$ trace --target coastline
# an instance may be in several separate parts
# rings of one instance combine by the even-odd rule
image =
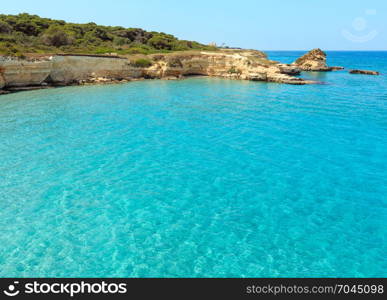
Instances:
[[[48,89],[55,89],[74,86],[88,86],[109,85],[113,85],[126,84],[131,82],[135,82],[153,80],[167,80],[165,81],[174,80],[183,80],[188,79],[194,77],[201,77],[205,78],[210,76],[202,75],[191,75],[193,76],[188,76],[177,78],[141,78],[125,79],[121,80],[111,79],[92,82],[78,83],[73,83],[65,85],[48,85],[50,84],[45,85],[27,86],[15,87],[11,87],[6,89],[0,90],[0,95],[5,95],[13,93],[17,93],[26,91],[30,91]]]
[[[119,56],[113,53],[109,55],[68,54],[48,55],[32,55],[23,59],[12,57],[0,56],[0,95],[24,91],[69,86],[106,84],[118,84],[136,81],[156,79],[167,80],[181,80],[193,76],[203,76],[214,77],[232,80],[244,80],[296,85],[323,84],[323,82],[305,79],[298,76],[303,72],[328,72],[345,70],[344,66],[327,66],[327,53],[317,48],[308,52],[291,63],[283,63],[269,59],[266,53],[257,50],[235,49],[224,49],[216,51],[181,51],[169,53],[145,55]],[[380,75],[378,71],[364,70],[349,70],[349,74]]]
[[[60,86],[100,84],[113,84],[141,80],[158,79],[174,80],[196,75],[233,79],[282,83],[298,85],[313,84],[318,83],[294,76],[299,74],[300,70],[296,65],[286,64],[269,60],[264,52],[253,50],[234,50],[210,52],[205,51],[195,52],[176,52],[168,54],[156,54],[145,56],[122,57],[118,56],[96,55],[59,55],[23,58],[0,57],[0,94],[35,89]]]

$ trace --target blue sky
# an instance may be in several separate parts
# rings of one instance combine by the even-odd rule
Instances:
[[[183,39],[194,40],[205,43],[215,42],[219,44],[266,50],[305,50],[318,47],[328,50],[387,50],[387,0],[370,0],[366,1],[352,0],[247,0],[232,1],[204,0],[187,1],[165,0],[161,1],[153,0],[116,0],[112,1],[102,0],[68,0],[64,1],[34,0],[1,1],[0,14],[16,14],[22,12],[79,23],[92,22],[104,25],[121,25],[127,27],[136,27],[169,33]]]

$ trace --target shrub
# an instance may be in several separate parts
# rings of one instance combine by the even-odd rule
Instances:
[[[49,46],[53,46],[58,47],[68,45],[72,43],[70,37],[66,32],[62,30],[60,26],[56,25],[54,25],[47,29],[47,30],[42,37],[43,42],[47,45]]]
[[[150,67],[153,63],[149,59],[141,58],[136,60],[131,64],[135,67],[143,68]]]
[[[152,47],[159,50],[172,50],[173,48],[173,44],[177,39],[171,35],[161,34],[157,34],[148,40],[148,44]]]
[[[110,52],[116,52],[122,54],[141,54],[164,53],[172,51],[192,50],[193,49],[202,50],[209,49],[209,47],[196,42],[178,40],[177,38],[172,35],[160,32],[150,32],[137,28],[125,28],[118,26],[101,26],[94,23],[80,24],[70,23],[60,20],[54,20],[24,13],[17,15],[8,15],[0,14],[0,42],[11,42],[13,46],[23,53],[51,53],[56,52],[94,54],[102,51],[100,50],[108,47]],[[1,47],[0,53],[10,52],[8,48]]]
[[[240,74],[241,72],[241,71],[237,69],[233,66],[234,67],[231,67],[228,71],[229,74]]]
[[[21,59],[25,59],[26,57],[24,54],[18,51],[18,52],[15,53],[14,56]]]
[[[103,41],[111,40],[112,38],[110,37],[105,29],[99,27],[95,27],[91,32],[87,32],[90,33],[88,34],[94,37],[95,39],[99,39]]]
[[[8,42],[4,43],[0,43],[0,54],[2,54],[6,56],[16,57],[23,58],[25,57],[21,51],[17,48],[13,46],[13,44],[12,44]]]
[[[125,45],[126,43],[127,45],[128,40],[124,38],[120,37],[115,37],[113,41],[114,45],[121,46]]]
[[[0,33],[11,33],[12,29],[12,27],[7,23],[0,20]]]
[[[123,54],[148,54],[153,53],[151,52],[155,50],[154,49],[147,45],[144,45],[136,43],[132,43],[129,47],[130,48],[126,47],[121,51],[118,52],[121,52]]]
[[[93,52],[95,53],[93,54],[101,54],[112,53],[116,50],[115,49],[107,47],[100,47],[96,48]]]

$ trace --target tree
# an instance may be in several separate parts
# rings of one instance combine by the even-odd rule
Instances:
[[[12,29],[12,27],[7,23],[0,20],[0,33],[11,33]]]
[[[53,53],[59,50],[65,53],[77,53],[94,54],[110,52],[116,52],[120,54],[146,54],[169,51],[180,51],[194,49],[209,49],[210,47],[194,42],[186,41],[182,41],[171,35],[161,32],[149,32],[139,28],[126,28],[119,26],[101,26],[94,23],[80,24],[72,23],[68,23],[62,20],[56,20],[23,13],[16,15],[6,15],[0,13],[0,55],[9,53],[11,48],[5,46],[6,41],[13,45],[12,51],[15,49],[21,53]]]
[[[57,25],[51,25],[45,32],[42,37],[43,42],[47,45],[49,46],[53,46],[58,47],[72,44],[72,40],[68,34],[63,30],[61,26]]]
[[[148,44],[154,48],[160,50],[172,50],[174,40],[175,41],[176,41],[176,37],[175,39],[172,35],[160,34],[155,34],[152,38],[148,40]]]

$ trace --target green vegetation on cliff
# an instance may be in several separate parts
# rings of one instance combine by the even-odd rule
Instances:
[[[180,40],[172,35],[156,32],[148,32],[144,30],[136,28],[126,28],[118,26],[101,26],[94,23],[81,24],[69,23],[59,20],[54,20],[24,13],[17,15],[4,15],[0,14],[0,55],[18,56],[22,56],[27,53],[47,53],[51,54],[60,53],[97,54],[115,53],[123,55],[126,54],[147,54],[161,52],[196,50],[215,50],[214,47],[208,46],[192,41]]]

